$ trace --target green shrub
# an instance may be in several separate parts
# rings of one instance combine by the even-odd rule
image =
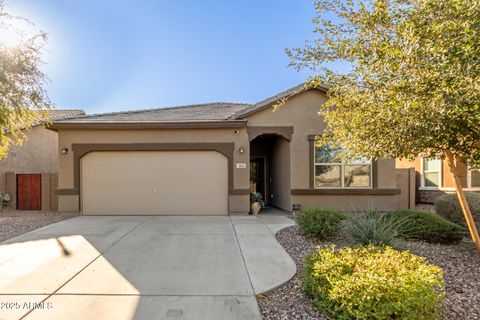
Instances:
[[[401,219],[391,220],[384,214],[373,211],[368,211],[363,213],[352,213],[347,219],[345,226],[345,232],[350,241],[356,244],[365,245],[385,245],[392,246],[396,244],[396,240],[401,237],[406,233],[409,224]]]
[[[312,208],[307,208],[298,214],[297,219],[298,224],[301,231],[305,236],[310,237],[315,237],[323,240],[335,236],[341,227],[341,222],[345,219],[345,215],[337,211],[332,210],[328,209]]]
[[[441,268],[427,263],[425,259],[414,255],[408,252],[400,252],[388,247],[378,247],[372,246],[337,250],[332,246],[318,250],[307,256],[303,278],[303,288],[306,295],[312,299],[315,306],[331,315],[334,319],[440,319],[441,306],[444,295],[443,273]]]
[[[436,198],[435,203],[435,209],[438,214],[447,219],[453,222],[461,225],[466,227],[466,223],[457,195],[455,194],[446,194],[440,196]],[[480,193],[467,192],[465,194],[476,225],[480,230]]]
[[[430,243],[435,243],[452,244],[461,241],[466,232],[465,228],[447,220],[440,216],[434,213],[425,211],[405,210],[399,211],[388,213],[388,218],[394,221],[400,220],[408,222],[408,232],[404,233],[403,237],[407,239],[416,239],[423,240]]]

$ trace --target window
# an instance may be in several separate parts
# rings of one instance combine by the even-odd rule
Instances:
[[[423,179],[423,187],[432,188],[439,188],[441,185],[441,159],[429,159],[423,158],[423,174],[422,172]]]
[[[371,161],[364,158],[346,162],[342,158],[340,154],[342,150],[333,148],[327,145],[322,145],[318,143],[314,143],[314,188],[370,188],[371,186],[372,168]]]
[[[470,170],[470,186],[468,187],[475,188],[479,188],[480,186],[480,169],[474,169]]]

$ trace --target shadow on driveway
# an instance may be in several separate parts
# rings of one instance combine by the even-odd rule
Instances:
[[[273,288],[288,280],[295,272],[295,264],[275,240],[272,231],[283,223],[287,226],[292,221],[284,217],[274,217],[270,224],[254,217],[177,217],[169,216],[147,217],[143,216],[99,217],[79,217],[54,224],[4,242],[0,244],[0,287],[1,301],[10,303],[9,307],[0,312],[5,319],[124,319],[261,319],[255,295]]]

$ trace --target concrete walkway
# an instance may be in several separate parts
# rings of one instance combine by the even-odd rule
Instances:
[[[291,278],[296,272],[295,264],[275,239],[273,234],[280,229],[292,225],[293,221],[284,216],[260,214],[259,218],[248,216],[214,217],[147,217],[143,216],[111,217],[79,217],[57,223],[9,240],[0,244],[0,319],[210,319],[261,319],[255,295],[275,288]]]

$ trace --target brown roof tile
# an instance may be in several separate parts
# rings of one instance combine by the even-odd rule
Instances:
[[[56,123],[100,123],[123,122],[165,122],[198,121],[217,121],[226,120],[239,111],[251,106],[250,104],[217,102],[219,103],[211,103],[162,108],[140,110],[120,112],[87,115],[69,119],[54,121]]]
[[[85,115],[84,111],[80,109],[52,109],[50,110],[35,110],[34,112],[34,116],[37,124],[39,124],[47,121],[48,120],[54,121],[71,118],[75,118],[76,117]]]
[[[295,94],[304,90],[317,89],[325,92],[329,89],[323,85],[315,88],[311,88],[303,84],[297,86],[255,104],[240,103],[222,102],[200,104],[196,104],[180,106],[119,112],[84,115],[72,118],[53,120],[54,124],[76,124],[87,124],[138,123],[164,123],[201,122],[212,121],[219,122],[227,121],[231,122],[243,120],[246,116],[266,108],[274,102]]]

